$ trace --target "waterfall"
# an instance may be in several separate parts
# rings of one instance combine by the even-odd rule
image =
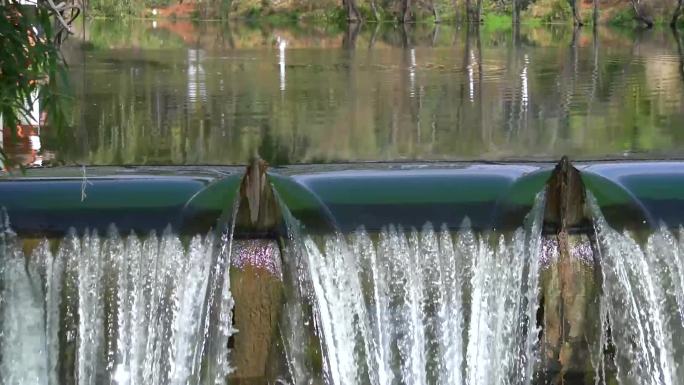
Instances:
[[[283,215],[287,230],[287,237],[282,254],[283,262],[283,273],[285,290],[283,312],[280,322],[280,332],[287,364],[289,383],[296,384],[308,384],[329,383],[331,378],[330,361],[325,358],[329,355],[325,352],[326,347],[321,338],[321,313],[314,293],[314,289],[310,276],[310,267],[306,257],[307,253],[306,237],[303,226],[291,213],[284,204],[280,196],[276,194],[276,198],[283,211]],[[319,357],[323,358],[320,363],[315,362],[312,351]]]
[[[453,234],[445,228],[437,230],[428,222],[420,231],[390,225],[374,236],[362,228],[349,235],[308,236],[298,232],[302,246],[299,264],[307,269],[310,294],[327,371],[326,384],[458,384],[471,385],[500,384],[532,384],[539,369],[539,335],[541,331],[536,319],[540,301],[540,275],[557,256],[558,251],[542,241],[541,231],[544,197],[539,194],[525,226],[508,235],[475,234],[466,221],[459,232]],[[598,341],[590,341],[594,383],[604,384],[614,376],[621,385],[678,385],[684,377],[684,264],[684,229],[680,227],[678,235],[663,226],[647,236],[616,232],[608,225],[593,197],[588,194],[595,227],[602,292],[599,301],[600,314],[594,317],[602,330]],[[576,247],[587,248],[587,244],[579,243]]]
[[[547,333],[538,322],[543,274],[558,255],[558,248],[541,234],[545,197],[540,192],[523,227],[509,233],[475,232],[466,219],[457,232],[428,223],[419,229],[388,225],[376,234],[361,228],[349,234],[310,235],[284,207],[284,218],[288,233],[282,248],[283,305],[278,324],[275,357],[282,352],[284,373],[275,373],[274,383],[343,385],[365,384],[376,385],[530,385],[538,382],[543,371],[539,333]],[[235,331],[229,269],[233,252],[233,226],[216,233],[183,237],[171,232],[121,235],[113,225],[104,235],[95,231],[71,232],[62,239],[45,240],[21,239],[13,232],[5,211],[0,212],[0,385],[46,385],[137,384],[208,385],[224,384],[232,370],[228,341]],[[619,232],[609,226],[593,196],[587,194],[595,232],[581,239],[595,242],[596,278],[600,313],[587,318],[600,324],[601,335],[588,343],[594,384],[649,385],[679,385],[684,377],[684,244],[684,228],[672,229],[662,226],[647,233]],[[580,242],[577,247],[595,250]],[[240,247],[235,251],[243,253],[250,248]]]
[[[58,244],[42,241],[28,257],[24,255],[21,240],[12,232],[8,217],[3,213],[0,217],[0,384],[74,384],[78,385],[113,384],[222,384],[231,370],[227,349],[228,338],[235,332],[231,327],[232,300],[228,273],[232,234],[228,233],[217,241],[213,234],[193,236],[184,246],[182,238],[168,230],[160,235],[153,233],[141,238],[134,233],[122,238],[113,226],[105,237],[94,231],[87,231],[79,237],[74,230]],[[205,349],[212,341],[223,346]]]
[[[616,350],[614,361],[619,382],[624,385],[681,385],[684,373],[684,321],[684,230],[680,227],[678,237],[663,225],[647,237],[645,243],[638,242],[641,235],[626,231],[621,233],[611,228],[601,213],[595,198],[590,196],[589,202],[594,218],[594,225],[601,252],[601,263],[603,279],[603,297],[601,302],[603,317],[608,327],[604,329],[604,335],[609,327],[612,332],[601,337],[603,344],[613,344]]]
[[[508,238],[501,236],[492,244],[488,235],[476,235],[465,222],[461,231],[454,235],[446,227],[436,231],[429,222],[420,230],[405,231],[399,227],[389,225],[375,237],[360,229],[348,236],[334,234],[317,240],[310,236],[304,236],[303,265],[307,266],[320,324],[320,334],[329,367],[328,384],[478,384],[530,384],[537,359],[537,331],[535,321],[538,304],[541,226],[544,198],[540,193],[525,229],[520,229]]]
[[[52,264],[50,260],[38,258],[48,255],[35,255],[29,262],[24,259],[16,236],[9,227],[9,219],[0,210],[0,283],[2,291],[0,298],[0,359],[0,381],[3,385],[18,384],[48,384],[51,376],[49,372],[52,368],[50,364],[55,358],[48,350],[45,312],[56,310],[51,296],[45,297],[43,291],[44,285],[39,275],[41,268]],[[38,254],[42,254],[44,247],[38,247]]]

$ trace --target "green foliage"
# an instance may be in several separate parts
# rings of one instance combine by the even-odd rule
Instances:
[[[208,19],[207,17],[203,17],[202,12],[200,9],[197,8],[193,10],[193,11],[190,15],[190,19],[193,20],[198,21],[204,18],[207,19]]]
[[[143,10],[146,5],[146,1],[132,0],[89,0],[88,5],[88,10],[89,14],[97,16],[114,17],[125,17],[139,15]],[[155,3],[160,0],[154,0]]]
[[[144,6],[149,7],[164,7],[176,3],[176,1],[172,0],[144,0]]]
[[[65,78],[65,72],[59,64],[60,58],[59,53],[53,42],[54,34],[50,19],[51,11],[42,7],[20,6],[17,1],[10,0],[7,5],[0,7],[0,39],[3,43],[3,50],[0,56],[0,111],[4,127],[11,128],[10,132],[14,133],[14,128],[23,120],[30,120],[32,105],[38,100],[58,130],[64,120],[56,88],[59,80]],[[11,167],[13,162],[0,148],[0,166]]]
[[[627,26],[631,26],[635,24],[634,15],[634,11],[630,8],[623,8],[614,13],[609,20],[609,24],[616,27]]]
[[[507,14],[495,13],[488,13],[483,15],[484,20],[483,29],[488,32],[499,31],[507,31],[512,30],[512,16]]]
[[[298,20],[306,21],[309,24],[330,25],[341,26],[346,24],[346,16],[341,8],[335,7],[336,8],[318,9],[307,12],[302,12],[298,14]]]
[[[193,20],[227,20],[229,17],[233,9],[235,1],[233,0],[210,0],[199,3],[189,17]]]
[[[266,20],[268,21],[270,25],[277,27],[278,26],[286,26],[294,24],[298,21],[299,17],[298,13],[293,11],[293,12],[274,13],[266,16]]]
[[[332,23],[341,24],[346,23],[347,14],[346,13],[342,7],[337,7],[325,13],[325,18]]]
[[[261,24],[271,27],[295,27],[299,20],[300,16],[298,12],[294,11],[272,13],[267,10],[260,8],[251,8],[244,16],[244,18],[251,27],[256,28]]]
[[[92,20],[89,24],[89,38],[84,49],[91,50],[106,50],[118,47],[131,46],[135,46],[146,49],[178,48],[183,46],[183,41],[180,37],[162,29],[154,30],[149,27],[149,24],[141,23],[131,19],[125,18],[116,23],[112,23],[111,20],[101,19]]]
[[[572,11],[568,2],[564,0],[537,0],[529,6],[526,12],[524,12],[523,19],[530,18],[538,19],[545,23],[553,23],[572,20]]]
[[[178,17],[189,17],[194,20],[225,20],[231,18],[246,18],[252,22],[263,21],[277,25],[291,25],[293,21],[304,20],[315,23],[323,23],[346,24],[347,16],[340,0],[185,0],[196,5],[195,11],[190,14],[179,14]],[[144,15],[146,9],[176,5],[179,0],[88,0],[88,11],[91,15],[117,18]],[[519,0],[523,14],[521,22],[527,24],[531,20],[538,25],[544,23],[570,22],[573,16],[567,0]],[[442,22],[456,21],[465,14],[465,5],[464,1],[444,0],[414,0],[412,16],[414,22],[431,22],[435,20],[429,9],[428,3],[434,5]],[[356,4],[364,22],[396,22],[400,19],[402,0],[375,0],[377,8],[377,15],[371,11],[371,0],[357,0]],[[616,26],[634,25],[633,11],[627,0],[623,0],[617,3],[602,5],[602,13],[609,24]],[[483,17],[491,16],[494,21],[501,14],[510,14],[513,4],[512,0],[483,0]],[[668,12],[658,11],[651,16],[656,24],[667,24],[672,19]],[[670,4],[670,0],[652,0],[651,9],[671,9],[661,4]],[[588,8],[583,8],[584,19],[589,23],[593,20],[585,16],[592,11]],[[497,20],[492,28],[500,30],[503,25]],[[684,25],[684,18],[680,18],[680,25]]]

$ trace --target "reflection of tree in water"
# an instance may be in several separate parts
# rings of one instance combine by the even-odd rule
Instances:
[[[287,148],[287,143],[280,141],[272,133],[272,128],[266,123],[261,127],[262,136],[261,143],[258,149],[258,153],[262,159],[266,160],[270,165],[277,166],[291,164],[290,157],[291,150]]]
[[[571,137],[571,120],[573,116],[573,107],[577,86],[577,80],[579,68],[579,40],[581,28],[577,25],[573,26],[572,38],[568,50],[567,60],[564,64],[564,68],[559,75],[561,76],[560,83],[563,85],[561,93],[561,103],[562,109],[560,119],[560,125],[558,132],[554,132],[553,139],[549,146],[556,147],[556,141],[560,139],[566,141]]]
[[[356,49],[356,43],[359,33],[361,29],[361,23],[350,23],[346,25],[343,37],[342,44],[342,48],[346,50],[352,50]]]
[[[684,81],[684,50],[682,47],[682,42],[680,36],[680,34],[677,28],[671,28],[676,45],[679,58],[679,71],[681,75],[682,79],[683,83]]]
[[[76,148],[81,139],[62,140],[58,148],[67,162],[105,163],[243,163],[256,148],[272,164],[320,161],[419,159],[459,159],[546,156],[575,151],[578,156],[620,153],[634,144],[644,148],[676,149],[684,143],[672,127],[682,122],[681,103],[664,105],[645,91],[636,95],[631,91],[648,83],[643,60],[625,37],[602,39],[594,35],[588,40],[580,32],[573,35],[569,29],[531,29],[524,27],[504,32],[418,25],[390,27],[355,25],[345,31],[311,32],[282,29],[258,30],[235,26],[232,33],[236,49],[228,49],[226,42],[214,46],[204,37],[199,48],[204,77],[193,77],[205,90],[189,96],[191,78],[187,45],[180,49],[99,51],[88,53],[87,89],[75,107],[86,114],[81,128],[89,144],[84,148]],[[287,88],[281,90],[279,52],[275,35],[287,40]],[[659,103],[660,110],[640,108],[635,104]],[[662,48],[660,40],[650,39],[639,44]],[[676,97],[679,90],[665,90]],[[244,48],[247,40],[255,45]],[[53,135],[48,143],[57,143]]]
[[[514,24],[512,36],[512,42],[508,53],[506,66],[507,86],[503,89],[501,97],[504,107],[506,121],[507,139],[509,142],[526,134],[528,129],[529,107],[530,102],[529,89],[529,74],[530,70],[529,65],[529,55],[521,37],[519,24]]]

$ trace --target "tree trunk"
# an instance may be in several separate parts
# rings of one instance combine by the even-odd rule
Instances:
[[[373,14],[375,21],[379,22],[381,21],[381,17],[375,0],[371,0],[370,3],[371,10]]]
[[[426,0],[428,1],[422,0],[424,1],[419,1],[419,4],[426,9],[433,15],[435,24],[436,23],[441,23],[441,20],[435,2],[435,0]]]
[[[593,24],[595,29],[597,25],[598,24],[599,12],[599,0],[593,0]]]
[[[452,6],[454,10],[454,17],[455,21],[459,21],[459,13],[458,0],[452,0]]]
[[[475,23],[479,23],[483,20],[481,20],[482,0],[466,0],[466,4],[467,18],[468,22]],[[472,2],[475,1],[475,4]]]
[[[347,25],[345,33],[343,37],[342,45],[345,50],[354,50],[356,47],[356,43],[358,35],[360,30],[361,24],[359,23],[351,23]]]
[[[362,16],[356,4],[356,0],[349,0],[352,5],[352,8],[355,15],[357,21],[362,21]]]
[[[375,29],[374,27],[370,38],[368,47],[369,51],[373,49],[377,38],[378,33],[380,29],[380,24],[376,24]]]
[[[594,25],[592,33],[593,42],[592,46],[593,52],[592,54],[593,58],[592,83],[591,90],[591,104],[589,105],[590,109],[593,107],[594,103],[595,96],[599,85],[599,73],[600,75],[599,66],[599,40],[598,29],[596,25]],[[585,116],[591,116],[591,113],[590,113]]]
[[[518,10],[517,17],[518,18],[513,20],[513,37],[514,45],[516,48],[516,52],[518,51],[517,50],[520,45],[521,39],[521,35],[520,31],[521,27],[520,21],[520,17],[519,8]]]
[[[639,8],[639,0],[631,0],[631,2],[633,9],[635,13],[635,19],[645,24],[649,29],[653,27],[654,24],[652,20],[648,17],[642,14],[640,9]]]
[[[436,4],[435,5],[435,0],[430,0],[429,6],[434,18],[434,22],[437,23],[441,23],[441,21]]]
[[[439,33],[439,26],[435,25],[437,26],[434,26],[432,36],[432,47],[435,47],[437,44]]]
[[[678,55],[679,55],[679,70],[682,80],[683,82],[684,80],[684,51],[682,48],[682,44],[680,38],[679,33],[677,29],[673,27],[672,30],[676,43]]]
[[[361,21],[362,19],[361,15],[356,4],[356,0],[343,0],[343,6],[347,14],[347,21],[355,23]]]
[[[405,49],[411,48],[412,46],[410,30],[410,26],[406,23],[402,23],[400,33],[401,31],[402,47]]]
[[[570,5],[572,9],[572,10],[574,25],[579,26],[583,26],[583,22],[579,14],[578,5],[578,0],[569,0]]]
[[[671,27],[676,28],[676,26],[678,19],[681,14],[681,10],[682,6],[684,0],[678,0],[676,8],[674,12],[670,23]]]
[[[401,21],[403,23],[407,23],[411,22],[411,0],[403,0],[403,5]]]
[[[512,3],[512,20],[515,25],[519,24],[520,22],[520,0],[513,0]]]

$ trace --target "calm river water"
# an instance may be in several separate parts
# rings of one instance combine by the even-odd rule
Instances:
[[[383,26],[366,25],[359,28],[307,27],[284,28],[186,21],[96,20],[86,25],[65,47],[72,98],[67,101],[67,130],[44,129],[41,135],[44,164],[130,165],[135,164],[242,164],[256,151],[272,164],[355,161],[555,159],[566,153],[575,159],[684,157],[684,36],[676,37],[670,30],[632,31],[586,28],[576,33],[568,26],[496,31],[483,27],[479,32],[447,25]]]

